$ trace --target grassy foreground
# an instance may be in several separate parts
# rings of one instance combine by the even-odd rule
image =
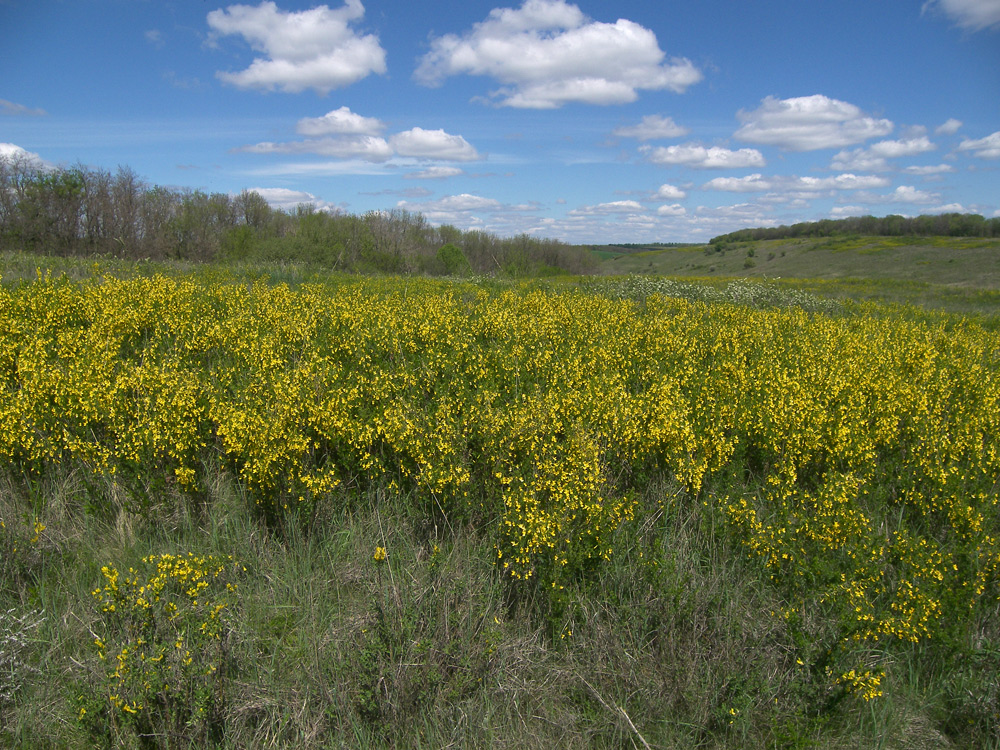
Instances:
[[[943,747],[1000,747],[999,337],[990,319],[830,300],[773,284],[704,287],[649,278],[515,284],[327,277],[286,286],[216,269],[178,275],[77,273],[78,280],[43,278],[0,287],[0,520],[0,745],[40,747]]]

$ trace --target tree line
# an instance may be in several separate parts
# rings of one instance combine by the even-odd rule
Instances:
[[[709,244],[807,237],[829,237],[842,235],[891,236],[923,236],[1000,237],[1000,217],[989,219],[977,214],[944,213],[911,217],[896,215],[877,217],[869,215],[835,220],[824,220],[771,227],[743,229],[712,238]]]
[[[597,261],[587,252],[559,241],[525,235],[503,238],[482,230],[464,231],[450,225],[434,227],[420,214],[398,209],[368,212],[362,215],[323,211],[305,203],[288,212],[271,207],[259,193],[245,190],[236,195],[152,186],[126,166],[114,172],[81,166],[58,169],[45,168],[29,158],[0,156],[0,251],[20,251],[63,256],[110,256],[126,259],[271,262],[278,261],[305,262],[347,272],[375,273],[478,274],[521,276],[551,273],[585,273],[594,270]]]

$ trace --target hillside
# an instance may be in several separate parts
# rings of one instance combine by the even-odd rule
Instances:
[[[1000,238],[839,236],[835,237],[786,239],[709,244],[617,255],[602,262],[601,272],[607,274],[652,274],[695,277],[723,277],[821,279],[863,279],[917,282],[983,289],[1000,289]]]

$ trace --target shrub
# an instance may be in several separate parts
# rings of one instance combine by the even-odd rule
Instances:
[[[231,560],[191,554],[183,555],[162,554],[145,557],[138,571],[130,567],[126,576],[111,566],[101,568],[106,583],[92,592],[99,603],[104,632],[93,639],[97,654],[104,666],[99,702],[80,697],[79,719],[97,735],[110,727],[119,740],[129,735],[162,738],[161,746],[174,746],[177,737],[198,745],[221,737],[224,696],[224,681],[228,666],[228,612],[235,602],[236,585],[231,581],[237,568]]]

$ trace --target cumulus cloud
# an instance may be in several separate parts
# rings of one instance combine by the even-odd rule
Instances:
[[[983,158],[1000,158],[1000,130],[980,139],[964,139],[957,148],[962,151],[971,151],[976,157]]]
[[[402,175],[406,179],[444,179],[464,174],[463,170],[455,167],[437,166],[433,166],[423,170]]]
[[[768,217],[768,208],[752,203],[741,203],[725,206],[710,207],[704,206],[699,206],[696,211],[699,217],[734,219],[747,225],[760,226],[771,226],[776,224],[775,220]]]
[[[612,23],[592,21],[577,6],[561,0],[526,0],[519,9],[498,8],[462,35],[450,34],[431,40],[431,50],[423,57],[413,77],[423,85],[440,85],[446,77],[464,74],[488,76],[500,82],[501,88],[490,93],[490,99],[504,106],[541,109],[558,108],[570,102],[604,105],[628,103],[637,100],[639,90],[668,90],[681,93],[704,77],[689,59],[674,57],[667,62],[653,31],[624,18]]]
[[[311,193],[283,188],[250,188],[251,192],[257,192],[268,204],[274,208],[287,211],[292,211],[299,205],[311,205],[318,209],[334,213],[339,211],[339,207],[331,203],[321,200]]]
[[[831,217],[838,218],[858,216],[863,214],[867,211],[863,206],[853,205],[841,206],[833,207],[830,212]]]
[[[934,150],[937,148],[925,135],[904,140],[886,140],[874,143],[867,149],[874,155],[889,158],[896,158],[906,156],[910,156]]]
[[[646,146],[640,148],[650,162],[662,166],[683,166],[708,169],[727,168],[761,167],[766,165],[763,155],[755,149],[744,148],[735,151],[720,147],[706,147],[695,144],[685,144],[666,147],[651,148]]]
[[[950,118],[937,128],[935,130],[935,134],[944,135],[950,135],[955,133],[963,126],[963,122],[954,118]]]
[[[960,203],[951,203],[934,207],[927,210],[928,213],[961,213],[963,214],[968,212],[966,208]]]
[[[310,88],[323,96],[333,89],[350,85],[372,74],[386,72],[385,52],[375,35],[360,35],[350,25],[364,17],[364,8],[360,0],[346,0],[344,7],[332,9],[325,5],[299,12],[286,12],[278,9],[274,2],[262,2],[258,6],[236,5],[210,12],[206,18],[214,38],[229,35],[238,35],[244,38],[254,50],[265,55],[255,59],[247,69],[237,72],[217,72],[219,79],[236,87],[247,89],[280,90],[296,94]]]
[[[756,173],[747,176],[738,178],[734,177],[723,177],[715,178],[704,184],[702,189],[732,192],[744,192],[767,191],[773,188],[772,182],[763,178],[761,174]]]
[[[384,124],[377,119],[356,114],[346,107],[342,107],[321,117],[300,119],[295,130],[308,137],[302,140],[286,142],[264,142],[240,147],[237,151],[260,154],[312,154],[343,159],[355,159],[378,163],[387,161],[395,156],[434,161],[473,161],[481,158],[476,149],[461,136],[447,133],[443,130],[425,130],[418,127],[392,135],[388,139],[376,134],[384,130]]]
[[[871,175],[857,175],[850,173],[847,173],[825,178],[805,177],[796,177],[789,181],[788,185],[797,191],[816,192],[831,190],[851,190],[868,189],[887,186],[891,183],[887,178]]]
[[[343,106],[338,109],[329,112],[321,117],[300,119],[298,123],[296,129],[299,134],[307,136],[346,135],[376,135],[384,130],[384,124],[376,118],[366,117],[354,113],[347,106]]]
[[[409,211],[421,213],[432,222],[454,224],[458,226],[484,226],[483,215],[495,216],[504,212],[532,211],[538,208],[533,206],[508,206],[495,199],[467,193],[446,196],[436,200],[419,202],[399,201],[396,207]]]
[[[765,178],[760,174],[754,174],[739,178],[731,177],[716,178],[703,185],[703,189],[730,192],[756,192],[779,191],[787,197],[808,194],[814,194],[839,190],[851,190],[868,189],[888,186],[891,182],[886,178],[873,175],[857,175],[846,173],[825,178],[790,176],[780,176]]]
[[[734,135],[737,139],[751,143],[775,146],[790,151],[806,151],[850,146],[872,138],[886,135],[892,131],[893,123],[886,119],[879,119],[865,114],[855,105],[821,95],[814,95],[781,100],[770,96],[765,98],[757,109],[750,111],[740,110],[736,116],[743,124]]]
[[[619,127],[613,131],[613,135],[620,137],[634,138],[641,141],[681,137],[688,134],[689,130],[676,124],[672,118],[658,115],[647,115],[642,118],[641,122],[635,125]]]
[[[20,116],[44,116],[48,114],[45,110],[37,108],[30,108],[24,105],[2,99],[0,99],[0,114]]]
[[[936,146],[924,135],[902,140],[886,140],[875,143],[869,147],[850,150],[844,150],[835,155],[831,163],[831,168],[839,170],[868,171],[885,171],[890,168],[887,159],[915,155],[935,150]]]
[[[914,166],[907,167],[902,170],[904,173],[923,176],[932,176],[947,173],[951,173],[956,171],[955,167],[947,164],[938,164],[940,165]]]
[[[892,202],[923,204],[936,202],[941,197],[936,194],[925,191],[919,190],[912,186],[901,185],[896,188],[890,196]]]
[[[673,204],[669,205],[662,205],[657,210],[657,214],[660,216],[672,217],[683,216],[687,214],[686,208],[679,204]]]
[[[585,206],[568,212],[572,215],[608,215],[638,213],[643,211],[642,205],[636,201],[632,200],[623,200],[610,202],[589,206]]]
[[[393,150],[387,141],[380,136],[347,136],[327,137],[280,143],[266,142],[245,146],[237,150],[245,152],[260,154],[312,154],[343,159],[359,159],[371,162],[385,162],[393,156]]]
[[[884,157],[876,156],[866,149],[853,149],[839,151],[831,160],[830,168],[836,170],[867,172],[883,172],[888,171],[892,168]]]
[[[36,168],[49,168],[51,165],[40,157],[37,153],[31,152],[15,144],[0,142],[0,159],[14,162],[18,162]]]
[[[958,26],[975,31],[995,27],[1000,27],[1000,0],[929,0],[922,5],[925,12],[928,8],[936,7],[943,11]]]
[[[889,194],[874,194],[866,192],[857,192],[850,197],[852,201],[870,205],[875,204],[912,204],[925,205],[939,202],[941,198],[939,194],[923,191],[911,186],[901,185]]]
[[[390,136],[390,144],[399,155],[423,159],[454,161],[474,161],[481,158],[476,149],[461,136],[449,134],[441,129],[431,130],[415,127],[409,130]]]
[[[687,197],[687,193],[681,188],[671,184],[662,184],[653,197],[657,200],[680,200]]]

